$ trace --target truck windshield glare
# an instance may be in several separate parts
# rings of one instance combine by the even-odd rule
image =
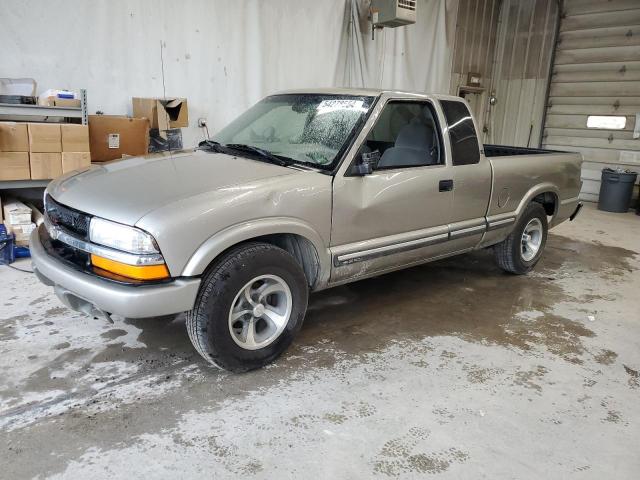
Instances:
[[[360,121],[365,118],[373,102],[373,97],[359,96],[294,94],[282,94],[268,97],[259,102],[214,136],[213,140],[222,144],[239,144],[256,147],[274,155],[313,165],[322,168],[332,168],[339,160],[340,156]]]

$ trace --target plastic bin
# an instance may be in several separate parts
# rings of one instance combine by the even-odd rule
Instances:
[[[15,259],[14,248],[14,238],[13,234],[8,234],[6,228],[3,224],[0,224],[0,265],[5,264],[9,264],[13,263]]]
[[[637,173],[626,171],[618,171],[606,168],[602,170],[600,191],[599,196],[598,209],[603,211],[619,213],[623,213],[628,211],[630,206],[634,185],[637,177]]]

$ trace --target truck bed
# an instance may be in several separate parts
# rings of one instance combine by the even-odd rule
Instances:
[[[542,149],[521,147],[500,145],[484,144],[483,147],[485,156],[488,157],[511,156],[522,155],[534,155],[556,153],[566,153],[561,151]]]

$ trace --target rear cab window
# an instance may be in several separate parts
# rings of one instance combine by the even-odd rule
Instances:
[[[452,162],[454,166],[480,163],[480,155],[478,139],[472,116],[468,108],[464,102],[460,101],[441,100],[440,102],[447,122],[452,154]]]

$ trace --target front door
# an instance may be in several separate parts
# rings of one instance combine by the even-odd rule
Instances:
[[[382,272],[421,261],[441,253],[448,237],[448,227],[452,205],[452,166],[447,163],[440,125],[443,121],[430,101],[418,100],[390,100],[383,105],[382,110],[374,113],[377,120],[361,142],[356,158],[366,153],[377,159],[373,173],[365,176],[351,176],[348,169],[343,176],[340,172],[334,180],[332,233],[331,240],[333,260],[332,283]]]
[[[450,144],[454,186],[453,187],[453,202],[451,210],[450,231],[451,247],[457,250],[473,248],[480,242],[486,230],[486,213],[491,193],[492,181],[491,166],[488,160],[481,154],[477,131],[472,115],[464,101],[442,100],[441,104],[446,123],[445,132]]]

